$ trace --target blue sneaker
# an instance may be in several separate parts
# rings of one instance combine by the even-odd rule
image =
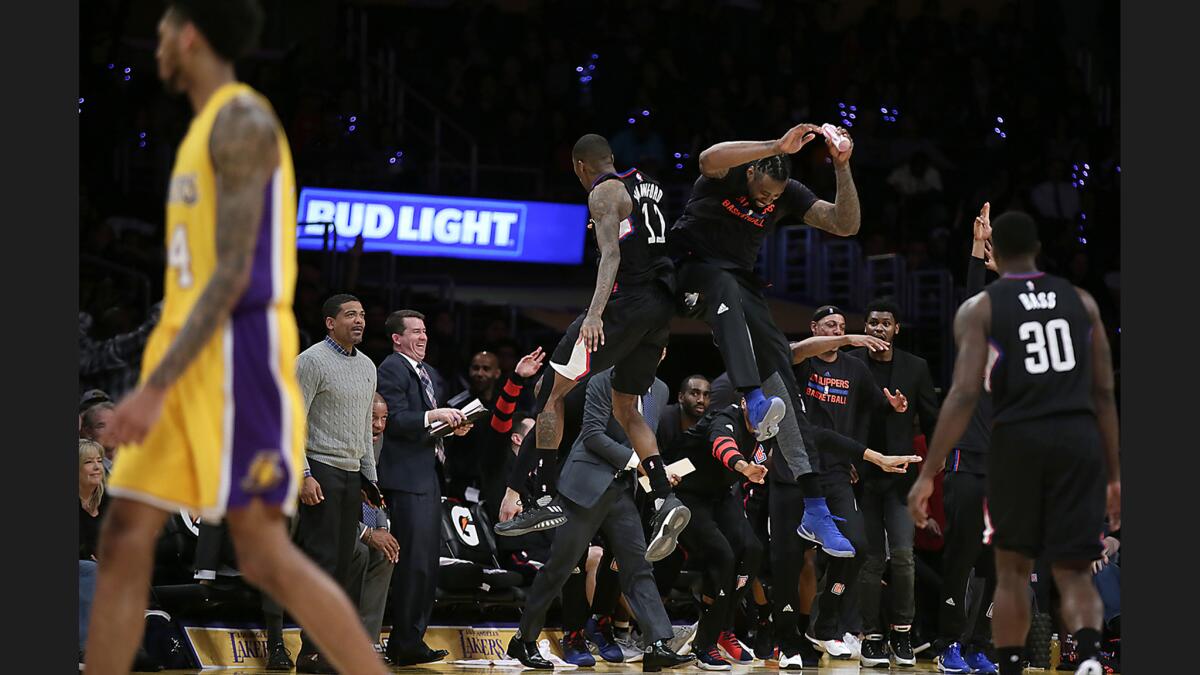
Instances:
[[[797,529],[797,534],[803,538],[820,545],[827,554],[834,557],[845,558],[854,557],[856,552],[853,546],[837,527],[835,521],[845,521],[832,515],[829,511],[825,499],[821,498],[806,498],[804,514],[800,525]]]
[[[750,423],[755,432],[756,439],[761,442],[773,437],[779,432],[779,423],[786,414],[786,404],[780,397],[764,397],[760,389],[755,389],[746,396],[746,403],[748,410]]]
[[[589,651],[582,631],[573,631],[564,635],[561,644],[563,655],[563,661],[581,667],[592,667],[596,665],[596,661]]]
[[[984,652],[980,650],[971,650],[964,660],[969,667],[971,673],[993,675],[998,674],[998,666],[990,661]]]
[[[941,654],[934,658],[934,663],[938,672],[947,673],[968,673],[972,672],[971,668],[961,655],[961,648],[959,643],[955,642],[946,647]]]
[[[616,643],[612,633],[612,625],[611,620],[605,621],[598,621],[594,618],[590,618],[585,622],[584,633],[587,638],[596,648],[600,656],[606,661],[612,663],[622,663],[625,659],[621,648]]]

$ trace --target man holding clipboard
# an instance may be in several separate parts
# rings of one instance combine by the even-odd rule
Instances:
[[[674,633],[655,583],[651,564],[646,559],[646,538],[634,498],[638,460],[620,424],[612,417],[612,368],[594,374],[587,385],[582,428],[563,465],[557,485],[566,522],[556,530],[550,557],[534,579],[516,635],[511,640],[506,653],[531,669],[550,669],[554,666],[539,654],[536,644],[544,624],[546,613],[597,532],[602,532],[606,545],[612,548],[619,568],[620,586],[641,626],[647,646],[643,659],[643,672],[652,672],[692,662],[692,656],[679,656],[665,645]],[[668,386],[656,378],[647,392],[637,398],[641,414],[653,431],[657,426],[662,405],[667,402]],[[674,549],[674,538],[670,536],[669,549]]]

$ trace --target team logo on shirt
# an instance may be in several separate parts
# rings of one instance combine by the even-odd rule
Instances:
[[[824,375],[813,373],[806,387],[807,396],[823,402],[846,405],[848,400],[850,381],[845,379],[831,377],[827,370]]]
[[[258,452],[249,464],[241,484],[244,491],[251,494],[259,494],[267,492],[279,484],[283,477],[283,473],[280,463],[281,458],[278,452],[267,450]]]
[[[186,174],[174,175],[171,178],[168,193],[168,203],[182,203],[189,206],[195,203],[198,199],[198,192],[195,172]]]
[[[846,586],[842,583],[836,583],[832,586],[831,591],[832,593],[839,596],[843,594]]]

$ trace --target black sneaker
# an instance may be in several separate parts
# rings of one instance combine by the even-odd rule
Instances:
[[[645,559],[650,562],[656,562],[669,556],[675,549],[679,533],[685,528],[690,520],[690,510],[673,494],[669,494],[664,499],[662,504],[657,508],[653,518],[651,531],[653,535],[647,547]]]
[[[542,670],[553,670],[553,664],[541,656],[535,641],[525,642],[515,635],[510,641],[506,651],[507,655],[517,660],[523,665],[528,668]]]
[[[265,668],[268,671],[275,671],[290,672],[295,666],[285,645],[283,642],[277,642],[270,647],[267,664]]]
[[[890,668],[890,661],[887,643],[882,634],[868,634],[862,642],[860,658],[861,667],[873,667]]]
[[[763,658],[773,652],[774,640],[772,633],[772,625],[769,620],[765,622],[759,622],[751,640],[752,644],[751,648],[757,657]]]
[[[524,510],[508,521],[496,524],[493,529],[497,535],[513,537],[527,534],[533,532],[542,531],[559,527],[567,522],[567,518],[560,505],[552,501],[544,506],[535,506]]]
[[[892,627],[890,638],[890,647],[897,666],[915,666],[916,660],[912,647],[911,640],[911,627],[906,626],[902,628],[896,627]]]
[[[642,660],[643,672],[658,672],[664,668],[672,668],[690,663],[695,660],[695,655],[681,655],[671,650],[664,639],[647,646]]]

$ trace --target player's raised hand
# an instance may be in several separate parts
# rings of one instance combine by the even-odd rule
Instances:
[[[848,335],[849,345],[855,347],[865,347],[872,352],[882,352],[890,349],[890,345],[884,340],[868,335]]]
[[[776,149],[779,154],[792,154],[797,152],[806,144],[821,134],[820,128],[816,125],[808,123],[800,123],[788,130],[781,138],[776,141]]]
[[[161,415],[166,391],[153,387],[140,386],[115,407],[112,424],[112,437],[117,444],[140,443]]]
[[[992,244],[990,239],[984,241],[984,262],[986,269],[990,270],[998,274],[999,272],[992,251]]]
[[[933,492],[934,487],[931,478],[920,477],[915,482],[909,492],[908,501],[909,512],[917,528],[925,528],[930,520],[928,516],[928,502]]]
[[[893,395],[886,386],[883,391],[893,409],[898,413],[902,413],[906,412],[908,405],[907,397],[898,390]]]
[[[847,129],[843,127],[837,127],[838,132],[847,140],[850,141],[849,146],[845,151],[839,151],[835,144],[834,139],[827,136],[825,138],[827,149],[833,162],[837,166],[847,165],[854,148],[854,143],[852,138]]]
[[[973,226],[973,237],[974,241],[990,242],[992,231],[990,223],[990,202],[985,202],[980,211],[979,215],[975,218]]]
[[[605,338],[603,328],[603,320],[599,317],[595,317],[588,315],[584,320],[580,328],[580,338],[589,352],[594,352],[599,350],[605,344]]]
[[[515,374],[523,378],[528,378],[534,375],[539,371],[545,356],[543,350],[540,346],[529,354],[521,358],[514,369]]]

